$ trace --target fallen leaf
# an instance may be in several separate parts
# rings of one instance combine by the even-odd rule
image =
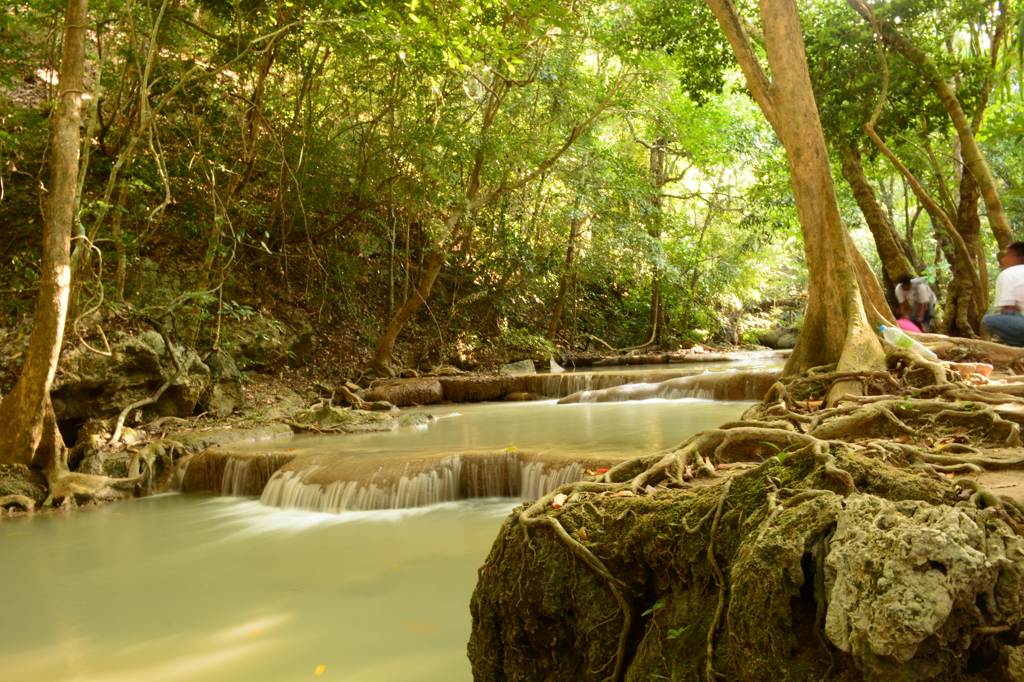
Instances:
[[[895,442],[903,444],[908,444],[912,443],[913,439],[908,435],[903,435],[896,438]]]
[[[397,564],[393,564],[390,566],[394,569],[397,569],[398,567],[398,565]]]
[[[437,630],[432,626],[428,624],[416,621],[404,621],[404,625],[409,629],[425,633],[433,633]]]
[[[628,490],[622,490],[612,494],[611,497],[635,497],[634,493]]]
[[[715,468],[718,470],[725,470],[744,465],[744,462],[730,462],[726,463],[722,463],[718,464]]]
[[[257,632],[253,632],[248,635],[251,637],[257,636],[262,634],[262,632],[258,631]]]
[[[558,509],[562,507],[567,499],[567,495],[560,493],[555,495],[552,501],[551,506],[556,509]]]
[[[322,664],[318,666],[317,666],[314,672],[316,676],[321,676],[325,670],[326,666]]]
[[[590,541],[585,527],[581,527],[577,532],[580,539],[585,542]]]
[[[647,485],[645,489],[646,494],[648,495],[652,495],[656,492],[656,488],[655,487],[651,485]]]
[[[954,433],[954,437],[959,438],[964,438],[967,434],[967,428],[964,426],[959,426]]]

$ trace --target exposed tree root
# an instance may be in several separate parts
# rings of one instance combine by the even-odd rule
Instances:
[[[769,631],[792,620],[790,601],[804,579],[785,572],[800,569],[800,555],[809,557],[814,605],[809,616],[810,641],[801,639],[802,665],[817,666],[816,679],[832,679],[834,665],[850,666],[850,658],[836,659],[835,624],[826,637],[826,574],[834,562],[829,548],[844,499],[920,500],[914,504],[950,506],[988,515],[1008,538],[1024,535],[1024,504],[989,490],[968,476],[992,469],[1024,468],[1024,456],[989,452],[993,448],[1019,448],[1024,400],[1010,393],[965,385],[950,367],[901,350],[889,356],[893,372],[837,372],[827,366],[775,384],[766,399],[739,420],[694,435],[675,447],[618,464],[603,475],[563,487],[525,508],[516,518],[523,530],[550,527],[559,543],[597,575],[618,606],[618,617],[605,612],[604,620],[618,628],[613,659],[590,663],[586,673],[563,661],[564,673],[547,668],[499,679],[612,680],[643,679],[681,675],[678,679],[802,679],[810,673],[793,669],[787,635]],[[483,570],[474,603],[474,639],[469,646],[477,680],[493,679],[486,671],[523,645],[524,655],[543,658],[555,654],[532,650],[531,627],[546,632],[540,623],[512,628],[526,638],[499,656],[484,652],[489,624],[502,622],[500,617],[480,615],[502,600],[485,588],[510,551],[508,534]],[[922,670],[959,670],[981,639],[1020,630],[1020,622],[999,621],[1005,611],[989,604],[982,622],[974,611],[957,615],[971,634],[954,647],[948,634],[936,635],[947,649],[921,648]],[[644,576],[670,565],[690,591],[666,591],[665,577],[658,578],[658,604],[644,611],[645,617],[670,601],[674,606],[655,613],[641,640],[635,613],[652,603]],[[895,679],[902,663],[872,654],[856,654],[865,680]],[[822,409],[833,383],[860,381],[865,394]],[[681,510],[673,523],[646,526],[643,517]],[[519,573],[544,570],[524,555],[519,558]],[[618,544],[634,541],[641,558],[621,554]],[[775,576],[783,582],[759,586],[758,571]],[[724,479],[720,484],[693,485],[700,476]],[[536,539],[527,541],[535,558],[541,550]],[[1024,563],[1015,570],[1024,593]],[[728,617],[727,638],[715,636]],[[933,679],[921,672],[897,679]],[[734,465],[750,461],[750,469],[734,469]]]

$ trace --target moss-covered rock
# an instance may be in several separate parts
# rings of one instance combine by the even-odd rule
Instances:
[[[560,509],[552,496],[514,511],[504,525],[483,568],[471,602],[473,627],[469,650],[476,682],[707,679],[746,681],[827,679],[912,682],[957,679],[968,666],[979,673],[994,665],[1000,645],[1017,642],[1024,571],[1023,525],[1001,508],[978,509],[959,501],[955,485],[835,448],[835,463],[861,492],[846,496],[848,485],[808,452],[767,462],[716,485],[653,487],[632,493],[628,483],[588,483],[564,486]]]

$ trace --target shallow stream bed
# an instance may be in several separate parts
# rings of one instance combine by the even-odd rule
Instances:
[[[0,571],[5,613],[0,643],[0,679],[9,682],[37,680],[96,682],[252,680],[272,682],[317,679],[351,682],[469,682],[471,675],[465,649],[470,630],[469,601],[477,573],[504,518],[519,501],[510,499],[474,499],[415,509],[327,514],[264,507],[257,500],[197,494],[172,494],[61,514],[0,520]],[[446,406],[433,410],[440,414],[460,412],[424,429],[392,433],[272,441],[275,446],[402,456],[426,448],[548,447],[577,457],[597,453],[637,454],[667,447],[698,431],[738,417],[748,404],[686,400],[556,406],[551,403]]]

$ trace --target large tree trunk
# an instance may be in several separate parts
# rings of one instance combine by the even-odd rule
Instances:
[[[761,67],[732,0],[707,0],[730,42],[742,68],[749,88],[786,150],[797,209],[803,235],[809,281],[809,299],[802,334],[785,368],[785,374],[795,374],[816,366],[838,363],[839,369],[883,369],[884,353],[865,311],[855,261],[848,249],[848,236],[842,222],[832,180],[830,163],[808,71],[797,5],[793,0],[761,0],[760,11],[771,78],[770,82]],[[829,400],[853,388],[848,385],[836,384]],[[878,289],[877,279],[866,278],[862,285]]]
[[[886,44],[923,69],[930,85],[944,106],[957,132],[962,148],[961,152],[964,164],[974,176],[986,206],[991,227],[1002,252],[1014,241],[1013,234],[1001,202],[994,179],[976,141],[972,124],[963,110],[953,88],[942,75],[934,61],[903,35],[890,23],[874,14],[873,10],[860,0],[848,0],[849,5],[879,32]]]
[[[861,161],[861,153],[859,149],[844,149],[842,153],[842,173],[852,190],[855,199],[873,236],[886,279],[890,282],[896,283],[900,276],[911,272],[910,265],[896,234],[889,216],[878,202],[875,192],[865,176]]]
[[[980,278],[977,272],[973,272],[974,264],[961,257],[955,257],[953,265],[953,276],[946,293],[946,302],[944,308],[944,315],[946,326],[945,333],[951,336],[977,338],[981,329],[979,320],[986,310],[979,308],[978,302],[980,298],[974,288],[973,281]],[[955,227],[961,238],[968,253],[977,254],[981,223],[978,213],[979,201],[978,187],[971,173],[962,173],[960,188],[960,198],[957,211]]]
[[[4,438],[0,439],[0,462],[44,466],[55,448],[62,448],[54,428],[44,429],[44,420],[48,412],[52,415],[49,394],[60,352],[67,310],[70,280],[70,240],[72,232],[80,145],[79,133],[88,5],[87,0],[69,0],[65,25],[64,45],[59,84],[59,103],[54,118],[49,190],[45,205],[40,285],[29,348],[24,367],[15,387],[0,405],[0,424],[4,425]]]

